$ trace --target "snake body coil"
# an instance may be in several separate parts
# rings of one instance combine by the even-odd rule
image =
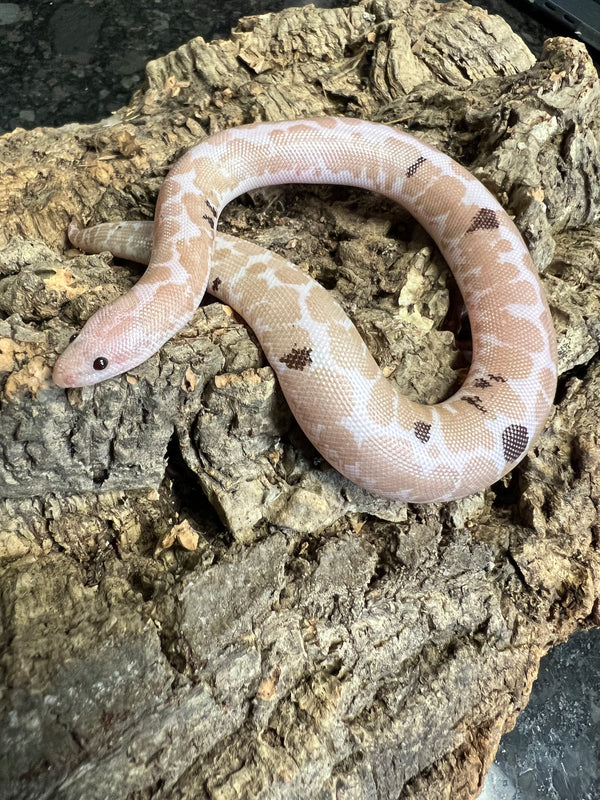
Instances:
[[[206,289],[236,309],[253,328],[276,374],[297,421],[322,455],[345,476],[376,494],[412,502],[447,500],[473,493],[496,481],[522,458],[547,418],[556,386],[556,341],[550,315],[533,263],[519,233],[497,201],[474,177],[450,158],[395,128],[359,120],[328,117],[245,126],[215,134],[187,152],[170,171],[158,196],[151,261],[141,280],[125,295],[92,316],[79,335],[55,363],[54,381],[63,388],[92,384],[127,371],[152,355],[192,317]],[[473,361],[464,385],[450,399],[433,406],[419,405],[402,396],[382,374],[353,325],[325,289],[273,253],[236,238],[217,234],[217,219],[225,203],[250,189],[284,183],[347,184],[373,190],[396,200],[414,215],[436,241],[454,274],[468,310],[473,338]],[[114,223],[71,233],[72,242],[89,251],[109,250],[124,257],[142,259],[148,250],[149,229],[145,223]]]

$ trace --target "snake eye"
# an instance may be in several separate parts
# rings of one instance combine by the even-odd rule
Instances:
[[[100,371],[106,369],[109,363],[107,358],[103,357],[99,357],[94,360],[93,365],[94,370]]]
[[[78,333],[76,332],[70,336],[69,342],[71,343],[78,337]]]

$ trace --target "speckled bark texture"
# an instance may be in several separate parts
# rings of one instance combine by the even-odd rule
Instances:
[[[501,736],[525,705],[542,653],[573,631],[599,622],[600,310],[598,79],[583,46],[567,39],[551,40],[538,63],[502,20],[459,1],[438,5],[431,0],[367,0],[351,8],[321,11],[310,7],[242,20],[229,41],[196,40],[148,66],[148,85],[122,112],[96,125],[14,132],[0,139],[0,313],[0,610],[0,795],[4,798],[201,798],[434,799],[476,798]],[[135,281],[137,269],[69,251],[64,232],[72,215],[88,221],[151,217],[160,182],[174,158],[208,133],[243,122],[325,113],[353,115],[398,124],[453,156],[484,181],[516,218],[541,272],[557,326],[561,376],[556,409],[531,455],[501,485],[457,503],[410,507],[370,497],[328,468],[299,433],[251,332],[229,309],[210,302],[161,352],[130,374],[92,389],[61,391],[50,380],[52,361],[87,315]],[[318,277],[344,304],[388,375],[411,397],[431,403],[459,385],[466,363],[457,295],[449,272],[423,232],[400,209],[354,190],[292,188],[240,200],[225,211],[222,228],[278,251]]]

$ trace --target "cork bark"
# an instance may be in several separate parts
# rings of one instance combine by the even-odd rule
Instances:
[[[229,40],[207,43],[199,38],[147,66],[147,85],[116,115],[97,124],[13,132],[0,139],[0,610],[0,795],[7,798],[328,798],[475,798],[503,734],[525,706],[542,655],[555,643],[600,620],[600,446],[600,309],[598,79],[584,46],[566,38],[548,41],[539,62],[502,20],[459,1],[437,5],[433,0],[366,0],[352,7],[326,10],[309,7],[242,19]],[[206,134],[247,122],[317,114],[352,115],[399,125],[465,164],[506,206],[527,240],[549,297],[559,339],[560,384],[549,425],[525,461],[507,479],[478,495],[453,503],[409,506],[372,497],[332,471],[301,436],[251,331],[226,307],[207,301],[187,327],[147,362],[126,376],[86,389],[63,391],[50,382],[52,362],[90,313],[133,284],[140,270],[105,256],[84,256],[69,248],[65,231],[71,216],[86,221],[151,218],[156,194],[170,163]],[[449,271],[423,231],[400,209],[364,192],[328,187],[291,187],[240,199],[224,212],[221,227],[286,255],[336,293],[389,377],[411,398],[435,403],[459,385],[466,366],[456,320],[460,303]]]

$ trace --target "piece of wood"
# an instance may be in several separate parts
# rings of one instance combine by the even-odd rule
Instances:
[[[112,798],[475,798],[503,733],[524,707],[543,652],[575,630],[599,622],[600,293],[597,239],[600,157],[596,132],[600,85],[584,46],[567,39],[550,40],[538,62],[502,20],[461,2],[436,5],[432,0],[367,0],[348,9],[304,8],[242,20],[228,41],[206,43],[199,38],[147,66],[148,85],[110,119],[96,125],[14,132],[1,138],[0,319],[0,580],[2,676],[0,703],[0,793],[3,797]],[[150,218],[161,181],[174,158],[210,132],[249,121],[326,113],[358,115],[401,125],[461,161],[488,185],[515,216],[541,271],[558,330],[561,378],[556,412],[530,456],[499,486],[456,503],[411,507],[371,497],[329,469],[307,443],[294,423],[251,332],[230,310],[211,302],[162,351],[125,378],[67,394],[49,381],[53,359],[88,314],[133,283],[139,271],[106,258],[65,252],[67,221]],[[440,399],[459,383],[466,363],[443,325],[457,300],[448,271],[425,235],[402,210],[356,190],[295,187],[232,203],[221,221],[224,229],[271,247],[307,269],[338,295],[384,368],[406,393],[427,403]]]

